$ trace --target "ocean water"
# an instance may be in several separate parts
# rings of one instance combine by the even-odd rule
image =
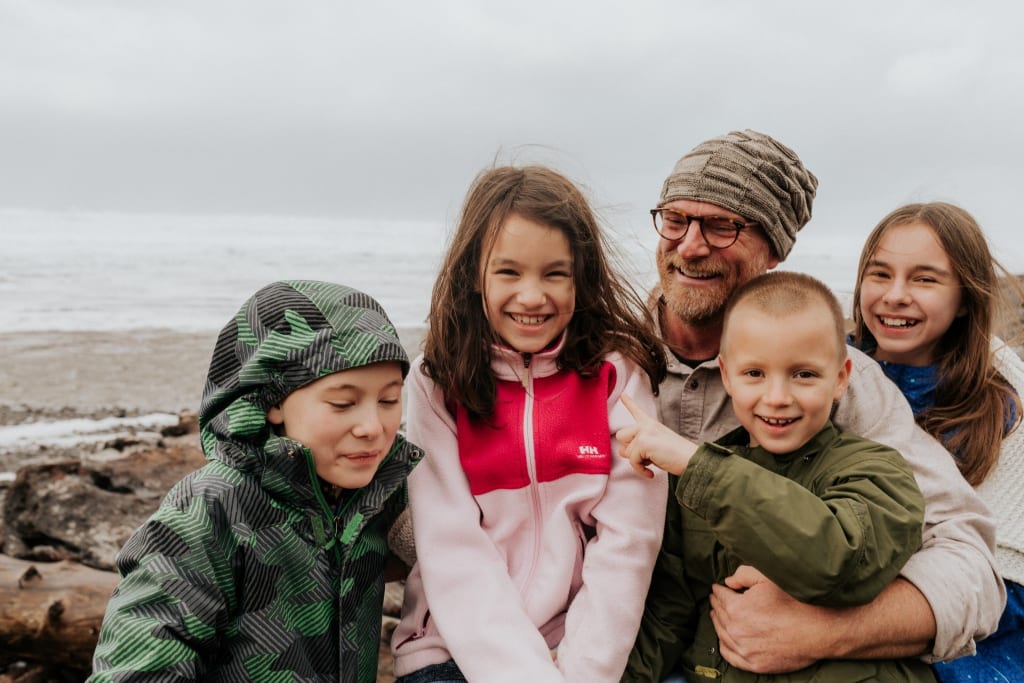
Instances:
[[[120,330],[158,326],[186,331],[219,330],[247,298],[260,287],[277,279],[322,279],[352,285],[377,297],[398,325],[422,323],[431,282],[437,268],[445,236],[445,226],[408,222],[344,221],[308,218],[29,212],[0,211],[4,237],[0,260],[0,327],[4,331],[46,330]]]
[[[246,298],[263,285],[278,279],[322,279],[352,285],[378,298],[398,328],[421,326],[427,316],[431,288],[452,228],[441,222],[344,220],[314,218],[50,212],[0,209],[0,331],[10,333],[39,330],[104,331],[157,328],[202,332],[219,331]],[[34,445],[61,446],[76,443],[101,443],[128,432],[147,433],[178,421],[175,415],[155,414],[103,420],[64,420],[0,427],[0,456]],[[782,268],[809,272],[831,286],[849,311],[860,247],[868,231],[822,231],[812,226],[800,234],[796,247]],[[605,217],[618,264],[641,293],[656,281],[653,253],[658,240],[645,211]],[[991,236],[994,250],[1013,272],[1024,272],[1024,254],[1013,240]],[[14,476],[0,465],[0,483]],[[0,358],[0,363],[15,363],[17,358]]]
[[[119,330],[159,327],[188,331],[208,331],[220,329],[247,297],[267,282],[286,278],[320,279],[349,284],[376,297],[399,327],[421,325],[426,318],[431,290],[452,226],[437,222],[352,220],[317,218],[132,214],[7,210],[0,210],[0,330],[10,332],[34,330]],[[862,235],[805,231],[784,268],[807,271],[829,284],[845,302],[849,300]],[[613,216],[608,227],[622,268],[638,289],[645,290],[656,280],[653,254],[657,238],[646,216]]]

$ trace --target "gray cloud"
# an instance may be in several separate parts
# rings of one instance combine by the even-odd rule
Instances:
[[[1013,217],[1016,186],[1024,177],[1023,97],[1024,48],[1016,36],[1024,10],[1006,3],[864,2],[848,6],[811,2],[523,2],[498,6],[461,0],[437,3],[290,3],[275,1],[81,2],[0,0],[0,205],[138,211],[364,215],[445,219],[455,212],[471,177],[493,159],[547,160],[589,186],[596,202],[624,220],[635,220],[655,200],[662,179],[677,157],[704,138],[745,126],[769,132],[793,147],[822,181],[814,221],[824,230],[867,229],[888,210],[905,201],[938,198],[956,200],[974,212],[988,229]]]

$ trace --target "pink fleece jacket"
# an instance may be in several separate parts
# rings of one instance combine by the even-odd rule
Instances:
[[[624,392],[652,416],[657,411],[646,373],[616,353],[606,358],[595,378],[556,368],[557,348],[533,355],[527,367],[520,353],[495,347],[491,366],[499,381],[493,424],[471,421],[461,407],[452,415],[439,388],[421,372],[422,356],[415,361],[409,375],[407,437],[425,449],[426,456],[408,480],[418,562],[407,579],[402,619],[392,639],[396,676],[453,658],[469,681],[566,681],[595,683],[619,681],[633,644],[662,536],[668,481],[660,471],[654,479],[641,478],[619,454],[614,432],[635,421],[618,399]]]

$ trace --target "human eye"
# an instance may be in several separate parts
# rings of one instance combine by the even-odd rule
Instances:
[[[890,277],[888,272],[882,269],[878,268],[875,268],[866,270],[864,275],[865,279],[884,280]]]
[[[662,212],[662,219],[673,228],[679,228],[687,226],[689,222],[689,216],[672,211],[666,210]]]
[[[722,217],[706,217],[704,221],[705,230],[713,233],[719,236],[726,237],[730,237],[737,232],[738,228],[736,222],[730,219]]]
[[[353,403],[349,401],[328,401],[329,405],[338,410],[346,410],[352,407]]]
[[[810,380],[818,377],[818,373],[814,371],[810,370],[798,370],[795,374],[795,378],[803,380]]]
[[[765,374],[759,369],[752,369],[754,368],[743,371],[743,375],[750,378],[757,379],[762,378]]]

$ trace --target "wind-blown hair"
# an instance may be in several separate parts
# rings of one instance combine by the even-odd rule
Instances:
[[[476,419],[492,416],[496,395],[496,381],[490,366],[490,345],[499,341],[484,313],[482,268],[506,220],[514,214],[559,230],[566,236],[573,259],[573,279],[575,287],[575,311],[567,327],[565,342],[558,358],[559,365],[585,376],[592,374],[606,354],[617,350],[647,372],[654,392],[665,375],[665,356],[652,319],[635,290],[609,265],[608,248],[596,218],[582,192],[567,177],[542,166],[505,166],[486,169],[476,177],[465,199],[461,215],[433,289],[424,346],[423,371]]]
[[[1000,307],[1007,305],[1000,292],[997,271],[1016,282],[992,256],[981,227],[965,209],[944,202],[910,204],[896,209],[882,219],[867,238],[860,257],[853,307],[855,345],[872,354],[878,343],[867,327],[860,310],[861,283],[883,237],[889,228],[919,222],[931,227],[948,258],[960,285],[965,315],[955,318],[938,342],[936,353],[938,380],[934,405],[918,414],[917,422],[955,454],[963,477],[973,486],[981,483],[997,463],[1010,411],[1021,417],[1021,400],[992,364],[991,341]]]

